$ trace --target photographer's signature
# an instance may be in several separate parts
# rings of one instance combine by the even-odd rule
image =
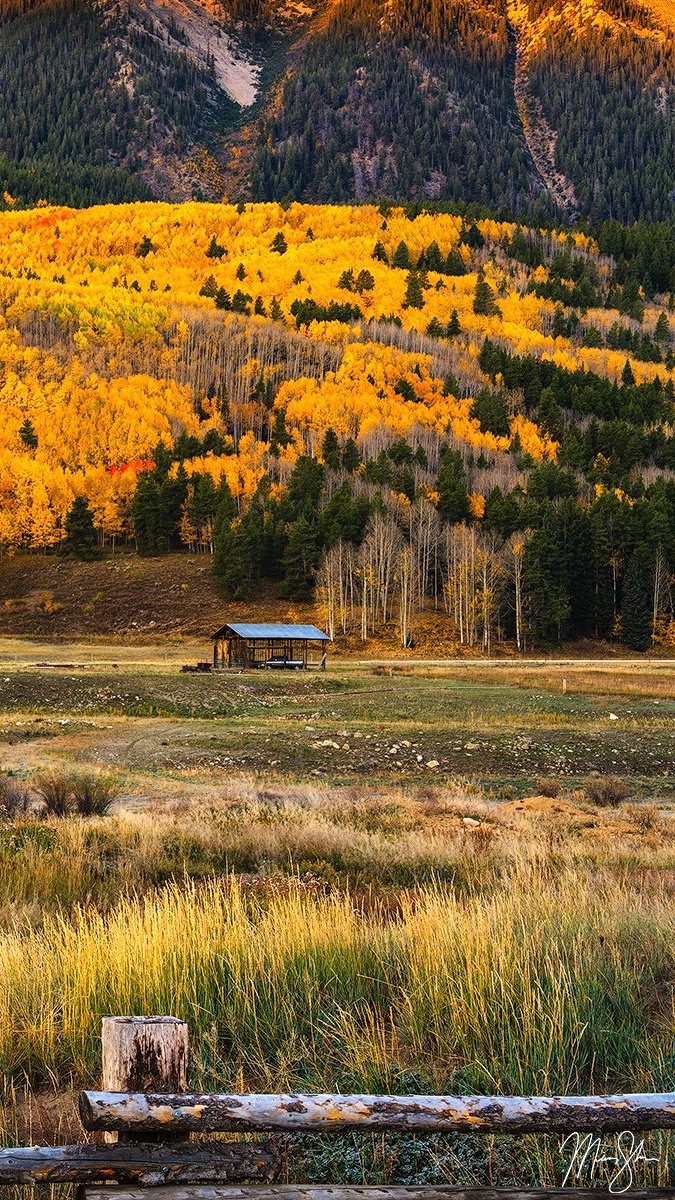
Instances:
[[[564,1156],[572,1154],[562,1184],[591,1185],[595,1180],[602,1179],[612,1193],[621,1194],[630,1190],[634,1185],[636,1171],[642,1166],[659,1163],[659,1159],[647,1154],[644,1138],[638,1140],[632,1132],[626,1130],[616,1135],[611,1141],[598,1135],[574,1133],[568,1135],[561,1141],[560,1150]]]

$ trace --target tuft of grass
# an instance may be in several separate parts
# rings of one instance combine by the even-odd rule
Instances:
[[[538,785],[539,794],[545,797],[556,799],[560,794],[561,789],[558,780],[552,777],[547,777],[539,780]]]
[[[626,779],[613,776],[601,776],[599,777],[592,777],[585,783],[585,791],[590,801],[599,807],[616,807],[630,797],[630,785]]]
[[[36,791],[39,798],[43,801],[47,814],[57,817],[63,817],[69,814],[73,809],[72,783],[69,777],[53,773],[40,776],[36,782]]]
[[[90,817],[97,816],[101,817],[107,815],[119,793],[119,789],[116,783],[112,778],[104,776],[93,776],[75,775],[71,781],[71,790],[73,807],[81,816]]]
[[[29,789],[19,781],[6,777],[0,777],[0,817],[10,820],[24,816],[29,812],[31,805],[31,794]]]

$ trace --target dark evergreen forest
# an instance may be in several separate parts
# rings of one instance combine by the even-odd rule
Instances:
[[[152,27],[122,15],[106,16],[100,7],[71,0],[48,0],[44,3],[3,4],[0,12],[0,191],[7,191],[16,202],[31,205],[39,200],[76,205],[150,198],[150,190],[143,178],[143,166],[152,150],[182,155],[207,117],[214,88],[213,78],[196,67],[179,48],[162,42]],[[120,73],[121,58],[132,62],[133,88],[126,87]]]

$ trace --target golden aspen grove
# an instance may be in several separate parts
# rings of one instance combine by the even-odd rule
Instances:
[[[218,554],[214,525],[226,489],[228,536],[244,537],[251,504],[277,510],[277,575],[286,577],[286,595],[309,595],[318,579],[332,626],[351,620],[363,629],[389,617],[391,595],[406,594],[399,617],[405,640],[411,606],[441,595],[464,640],[490,642],[505,588],[515,589],[519,558],[545,537],[545,503],[567,498],[582,522],[612,509],[626,526],[660,478],[658,504],[672,506],[673,357],[667,300],[616,280],[616,260],[589,235],[526,230],[512,223],[382,206],[191,203],[102,206],[80,211],[48,206],[0,213],[0,544],[4,552],[53,550],[65,544],[68,515],[78,497],[91,512],[99,548],[131,542],[148,554],[182,546]],[[360,544],[378,520],[392,522],[392,587],[381,582],[382,563],[341,571],[338,601],[331,566],[343,538],[296,528],[314,486],[288,509],[307,461],[320,468],[313,504],[322,511],[346,491],[365,515],[351,541]],[[601,540],[603,602],[585,624],[595,634],[617,628],[616,573],[626,574],[638,534],[631,533],[620,549]],[[653,636],[668,636],[672,625],[672,547],[660,541],[654,546]],[[399,531],[427,528],[424,550],[415,543],[415,586],[400,588]],[[355,616],[352,572],[379,575],[383,596]],[[531,628],[546,638],[570,623],[570,603],[562,597],[560,611],[542,615],[531,597]],[[150,482],[174,490],[168,514],[147,516]],[[221,571],[226,594],[251,594],[264,567],[253,565],[238,583]]]

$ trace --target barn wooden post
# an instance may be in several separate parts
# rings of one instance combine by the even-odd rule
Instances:
[[[185,1023],[172,1016],[155,1016],[151,1017],[104,1017],[102,1021],[102,1081],[104,1092],[140,1092],[181,1093],[187,1091],[188,1029]],[[162,1135],[162,1140],[171,1140],[170,1136]],[[107,1136],[116,1141],[115,1134]],[[124,1134],[122,1140],[133,1136]]]

